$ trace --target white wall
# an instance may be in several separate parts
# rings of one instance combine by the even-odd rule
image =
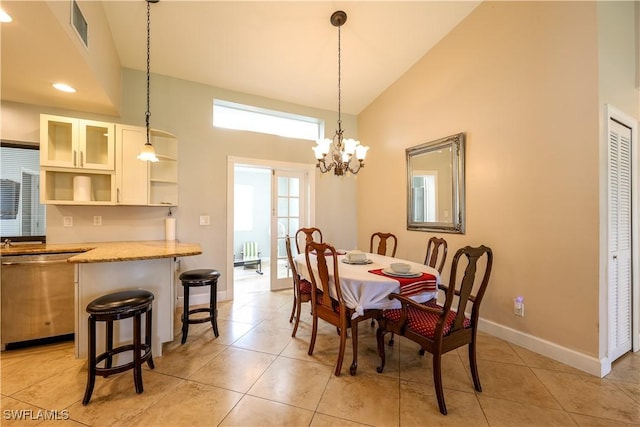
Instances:
[[[299,163],[315,164],[312,148],[313,142],[256,133],[212,128],[213,99],[216,98],[325,119],[327,136],[334,133],[333,125],[337,116],[335,112],[314,109],[152,74],[151,81],[151,126],[175,134],[179,141],[179,206],[172,211],[177,221],[177,237],[179,241],[199,243],[203,249],[203,255],[183,258],[182,269],[215,268],[222,272],[219,289],[222,293],[232,285],[232,266],[227,266],[226,181],[228,156]],[[49,205],[47,209],[47,242],[97,241],[163,239],[163,220],[169,210],[158,207],[91,207],[57,206]],[[39,138],[39,114],[54,114],[100,120],[143,126],[146,108],[145,73],[124,69],[123,74],[124,99],[122,116],[116,118],[2,101],[1,138],[37,142]],[[321,175],[316,180],[316,225],[322,229],[327,240],[340,247],[355,247],[357,240],[356,213],[356,177],[337,178],[331,175]],[[357,137],[357,124],[355,116],[342,115],[346,136]],[[74,216],[74,227],[65,229],[62,225],[62,216]],[[211,226],[199,226],[199,215],[210,215]],[[102,215],[104,225],[97,227],[92,225],[92,215]]]

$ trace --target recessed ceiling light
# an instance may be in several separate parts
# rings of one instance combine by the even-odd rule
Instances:
[[[2,9],[0,7],[0,23],[5,23],[12,22],[12,18]]]
[[[76,91],[77,90],[68,85],[61,83],[57,83],[53,84],[53,87],[61,91],[71,93],[75,93]]]

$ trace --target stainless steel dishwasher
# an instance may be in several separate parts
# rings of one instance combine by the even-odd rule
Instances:
[[[3,350],[23,346],[57,338],[72,339],[74,331],[74,266],[66,261],[74,253],[59,253],[53,254],[2,256],[1,261],[1,344]]]

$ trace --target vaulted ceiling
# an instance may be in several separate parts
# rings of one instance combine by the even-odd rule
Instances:
[[[344,10],[348,17],[341,30],[342,86],[342,108],[345,113],[357,114],[403,74],[478,5],[478,1],[206,1],[163,0],[151,5],[151,72],[231,90],[333,111],[337,108],[338,60],[338,30],[328,20],[335,10]],[[4,0],[0,6],[14,18],[13,22],[1,24],[2,100],[109,114],[117,113],[117,106],[106,96],[96,72],[77,51],[78,40],[71,40],[65,19],[56,19],[47,2]],[[121,67],[146,71],[146,0],[101,2]],[[72,96],[51,90],[51,83],[62,79],[83,89]],[[90,36],[93,23],[88,19]],[[78,1],[81,10],[86,2]]]

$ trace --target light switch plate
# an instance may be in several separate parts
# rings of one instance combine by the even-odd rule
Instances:
[[[72,227],[73,225],[73,217],[71,216],[64,216],[63,219],[63,226],[66,227]]]
[[[201,215],[199,218],[199,224],[202,225],[210,225],[210,216],[208,215]]]
[[[93,225],[96,226],[101,226],[102,224],[102,216],[93,216]]]

